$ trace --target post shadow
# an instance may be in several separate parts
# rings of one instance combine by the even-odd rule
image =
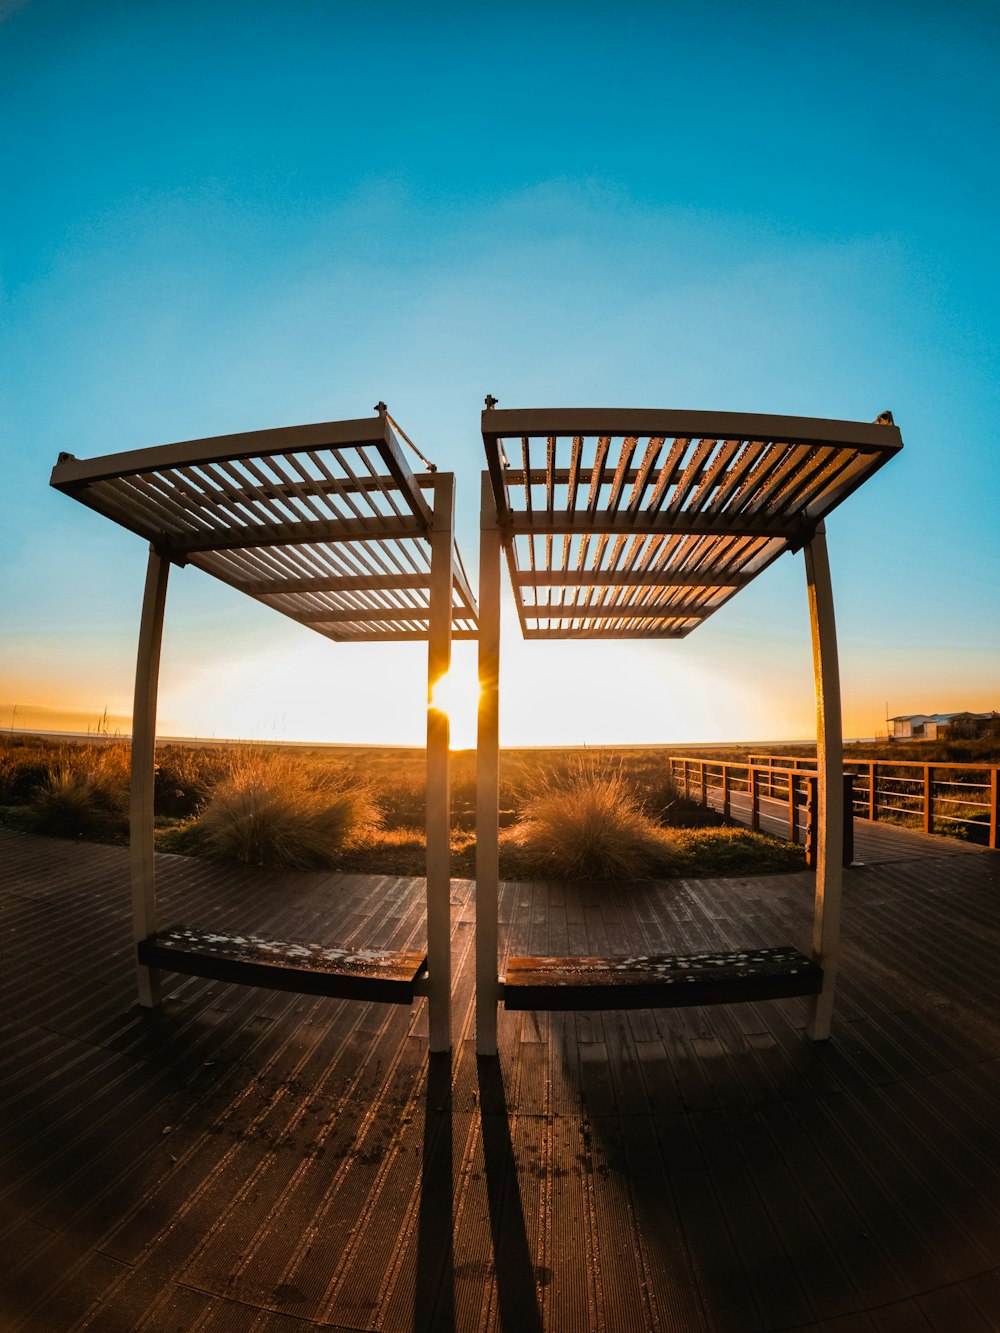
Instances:
[[[447,1333],[454,1328],[453,1183],[452,1154],[452,1056],[448,1052],[430,1053],[425,1106],[420,1204],[418,1218],[417,1269],[414,1287],[414,1310],[413,1327],[416,1333]]]
[[[486,1182],[501,1329],[508,1333],[542,1333],[542,1319],[538,1304],[535,1277],[526,1231],[515,1158],[511,1139],[509,1117],[499,1059],[495,1056],[477,1056],[477,1063]]]

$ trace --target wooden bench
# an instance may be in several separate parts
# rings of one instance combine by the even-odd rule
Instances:
[[[784,946],[767,949],[670,955],[599,957],[514,957],[509,960],[503,985],[506,1010],[588,1010],[695,1006],[770,999],[819,993],[822,983],[822,969],[795,948]]]
[[[234,934],[175,925],[141,940],[137,945],[139,962],[147,966],[234,983],[308,994],[406,1004],[412,1003],[417,979],[427,966],[426,952],[377,949],[346,949],[302,942],[281,940],[250,934]]]

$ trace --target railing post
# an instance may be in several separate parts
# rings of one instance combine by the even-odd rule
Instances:
[[[793,845],[798,845],[795,794],[795,781],[794,770],[787,773],[788,792],[789,839]]]
[[[722,768],[723,806],[722,812],[725,819],[730,819],[730,784],[729,767],[728,763],[723,763]]]
[[[923,831],[927,834],[933,833],[933,799],[932,786],[934,774],[934,767],[925,764],[923,772]]]
[[[807,865],[811,869],[815,869],[817,856],[819,811],[818,794],[818,776],[810,775],[806,778],[807,788],[807,821],[806,854]]]
[[[685,801],[690,799],[689,784],[689,763],[686,757],[683,761],[683,775],[684,797]]]
[[[706,772],[706,766],[705,761],[700,761],[700,781],[701,803],[704,807],[707,803]]]
[[[848,868],[854,863],[854,813],[853,809],[854,799],[854,774],[845,772],[844,777],[844,825],[843,848],[843,865]]]
[[[868,817],[871,822],[876,822],[878,817],[877,778],[877,773],[878,765],[874,761],[869,763],[869,813]]]
[[[990,790],[990,816],[988,840],[989,847],[995,850],[1000,848],[1000,782],[998,776],[1000,769],[995,766],[991,769]]]
[[[758,832],[760,828],[760,793],[759,770],[753,766],[748,766],[750,794],[750,810],[751,820],[750,827],[753,832]]]

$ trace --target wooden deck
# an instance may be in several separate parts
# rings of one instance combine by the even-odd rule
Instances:
[[[0,1327],[4,1332],[296,1333],[314,1327],[338,1329],[748,1333],[757,1330],[989,1333],[1000,1329],[1000,856],[936,839],[918,856],[906,838],[845,876],[845,950],[833,1042],[814,1046],[803,1038],[804,999],[656,1012],[500,1013],[500,1062],[476,1062],[472,1037],[474,885],[454,886],[455,1054],[427,1065],[426,1010],[247,989],[201,978],[167,976],[163,1011],[146,1015],[135,1007],[125,850],[0,833]],[[559,955],[718,949],[783,942],[809,947],[811,875],[668,883],[616,888],[504,885],[500,927],[505,952]],[[423,948],[421,881],[227,870],[178,857],[159,857],[164,917],[222,930],[270,932],[327,944]]]

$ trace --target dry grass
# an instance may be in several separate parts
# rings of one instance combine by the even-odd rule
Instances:
[[[184,854],[225,856],[245,863],[337,868],[363,873],[423,876],[425,868],[425,771],[423,750],[405,748],[200,746],[168,745],[158,747],[155,792],[158,849]],[[722,828],[688,836],[686,829],[723,821],[719,815],[695,801],[680,800],[665,771],[666,749],[598,748],[581,753],[553,750],[505,751],[501,757],[501,874],[509,880],[557,875],[555,849],[562,845],[570,860],[566,874],[603,879],[764,873],[801,866],[801,851],[736,829]],[[81,743],[0,733],[0,820],[14,827],[110,841],[126,840],[128,744],[98,737]],[[463,750],[452,757],[452,873],[474,877],[475,753]],[[597,784],[583,803],[575,783],[581,774]]]
[[[266,865],[281,868],[337,868],[345,849],[367,838],[377,826],[380,817],[368,788],[332,770],[321,772],[302,767],[289,754],[244,752],[233,757],[227,775],[215,786],[202,810],[189,828],[185,840],[213,858],[250,865]]]
[[[673,875],[689,878],[706,878],[785,873],[806,869],[805,849],[787,841],[740,827],[677,830],[673,835]]]
[[[124,837],[128,823],[129,758],[127,745],[115,744],[85,751],[82,762],[59,761],[48,770],[43,780],[35,787],[26,803],[23,825],[31,831],[61,837],[114,841]]]
[[[634,879],[667,872],[672,858],[670,837],[643,812],[640,802],[621,772],[600,772],[588,763],[576,763],[564,771],[547,774],[537,781],[525,816],[502,835],[505,860],[535,876],[551,879]]]

